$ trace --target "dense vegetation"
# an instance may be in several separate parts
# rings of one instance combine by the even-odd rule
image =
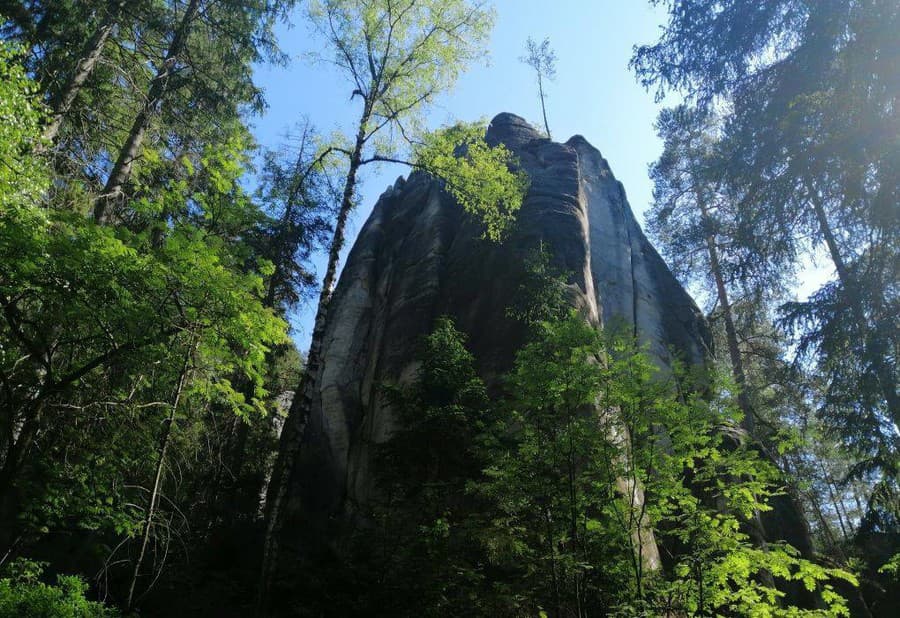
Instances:
[[[864,566],[869,587],[889,592],[888,598],[873,602],[883,609],[896,603],[896,581],[884,576],[891,557],[900,549],[898,497],[898,356],[900,349],[900,228],[897,114],[900,9],[895,1],[809,2],[794,0],[701,2],[685,0],[657,2],[667,8],[670,20],[659,43],[637,48],[632,63],[642,82],[662,94],[675,88],[687,95],[684,105],[662,112],[657,125],[666,150],[651,170],[657,202],[647,221],[657,244],[685,281],[705,293],[735,382],[742,387],[739,399],[750,432],[774,454],[810,520],[818,550],[838,564]],[[793,300],[790,286],[814,260],[827,265],[832,276],[806,299]]]
[[[897,363],[900,339],[897,105],[900,10],[895,1],[668,0],[669,22],[658,44],[636,49],[633,67],[646,85],[685,93],[685,104],[662,114],[657,124],[666,150],[650,171],[657,190],[648,228],[678,274],[701,293],[721,343],[721,376],[695,376],[686,368],[661,375],[634,339],[595,328],[564,308],[556,276],[538,259],[528,306],[510,308],[531,334],[497,392],[480,380],[462,334],[445,318],[423,342],[420,373],[410,385],[381,385],[405,423],[379,453],[380,496],[341,562],[315,565],[299,584],[308,615],[783,615],[878,615],[896,602],[900,541]],[[503,242],[528,185],[506,148],[486,145],[482,126],[460,124],[430,133],[422,129],[429,106],[483,50],[494,15],[479,2],[460,0],[0,0],[0,616],[181,615],[203,606],[225,615],[247,615],[267,605],[290,460],[300,446],[349,213],[358,205],[358,173],[364,166],[398,161],[438,177],[467,213],[481,222],[486,242]],[[324,56],[348,78],[360,117],[352,135],[323,137],[307,122],[293,141],[265,149],[254,143],[248,123],[266,104],[253,76],[253,65],[286,62],[273,32],[291,13],[307,19],[328,45]],[[758,534],[757,521],[785,501],[798,506],[809,523],[814,556]],[[807,300],[791,300],[792,279],[813,258],[831,261],[835,275]],[[318,299],[311,349],[297,352],[289,337],[288,319],[301,303]],[[546,44],[532,53],[539,77],[552,78],[553,56]],[[327,254],[324,280],[318,283],[310,258]],[[650,537],[662,552],[647,555]]]

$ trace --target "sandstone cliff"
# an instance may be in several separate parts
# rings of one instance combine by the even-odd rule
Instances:
[[[658,363],[665,368],[676,354],[688,363],[704,364],[710,341],[702,315],[642,233],[623,191],[603,156],[580,135],[560,144],[546,139],[520,117],[502,113],[492,120],[487,136],[490,143],[504,142],[519,158],[532,181],[512,236],[499,246],[482,239],[479,224],[465,215],[435,180],[420,172],[399,180],[381,196],[354,245],[333,297],[323,347],[322,372],[289,494],[285,536],[308,533],[321,536],[330,523],[343,521],[364,505],[371,490],[373,446],[389,438],[394,423],[390,411],[378,393],[380,383],[404,381],[414,374],[415,347],[440,315],[450,315],[467,337],[487,383],[508,367],[523,338],[520,325],[506,316],[510,299],[516,292],[526,256],[539,246],[548,247],[557,267],[571,274],[570,301],[596,324],[622,320],[647,342]]]

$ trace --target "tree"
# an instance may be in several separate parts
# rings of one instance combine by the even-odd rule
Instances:
[[[521,57],[520,61],[528,65],[534,70],[537,80],[539,97],[541,105],[544,124],[548,139],[551,135],[547,118],[545,101],[544,80],[554,81],[556,74],[556,56],[550,45],[549,38],[545,38],[540,44],[530,37],[526,40],[526,55]]]
[[[448,318],[438,318],[431,333],[423,338],[416,358],[422,363],[413,382],[405,386],[386,384],[381,388],[397,415],[398,429],[380,449],[376,458],[378,491],[369,514],[376,526],[371,533],[361,530],[355,539],[356,551],[350,559],[356,579],[370,583],[359,606],[386,616],[399,614],[442,615],[454,612],[464,602],[473,614],[489,604],[491,596],[487,586],[478,585],[486,575],[485,554],[478,542],[477,527],[484,509],[477,497],[467,493],[467,484],[479,476],[484,463],[479,448],[481,433],[490,421],[491,405],[485,385],[475,371],[475,359],[465,346],[465,335],[459,332]],[[483,597],[473,602],[473,590]]]
[[[770,0],[762,3],[733,0],[712,4],[690,0],[661,2],[668,9],[669,22],[657,44],[637,47],[631,63],[643,85],[657,87],[658,96],[672,89],[683,90],[699,108],[724,112],[721,138],[729,155],[721,172],[730,185],[740,188],[734,217],[735,245],[765,263],[773,274],[789,274],[823,253],[834,267],[834,278],[803,302],[786,303],[779,309],[779,326],[794,337],[795,362],[820,374],[807,402],[815,402],[828,439],[844,445],[856,459],[841,484],[864,482],[871,488],[870,510],[883,546],[894,544],[891,527],[898,465],[898,354],[900,335],[897,324],[898,297],[896,287],[900,225],[897,208],[898,170],[892,137],[895,133],[897,78],[884,59],[897,55],[897,38],[891,34],[900,24],[900,9],[892,2]],[[816,514],[835,488],[817,481],[815,485],[825,493],[807,500]],[[868,560],[886,560],[883,554],[864,549]],[[804,470],[803,460],[791,466],[792,470]]]
[[[280,149],[264,151],[257,198],[266,215],[248,233],[248,243],[252,248],[256,269],[271,270],[265,274],[263,305],[287,319],[300,303],[313,297],[317,289],[317,281],[309,263],[311,255],[327,245],[334,205],[339,197],[339,188],[335,176],[334,161],[321,156],[319,135],[307,120]],[[228,429],[228,436],[214,477],[209,480],[211,517],[215,520],[221,507],[224,520],[231,521],[243,514],[236,504],[245,509],[249,495],[257,499],[260,491],[254,469],[246,470],[245,463],[259,453],[247,452],[254,446],[252,432],[264,443],[269,436],[270,425],[262,431],[236,416]],[[270,380],[277,389],[276,396],[292,390],[297,384],[281,384],[278,379],[279,367],[297,360],[297,368],[302,368],[297,350],[289,344],[276,347],[267,353],[266,363]],[[252,396],[253,384],[236,376],[235,380],[248,398]],[[262,479],[264,485],[271,471],[267,470]]]
[[[755,434],[755,422],[732,306],[729,287],[735,286],[765,288],[770,281],[760,281],[761,273],[741,269],[739,281],[736,276],[735,256],[728,254],[728,248],[734,246],[733,231],[729,237],[728,223],[734,219],[734,205],[721,171],[723,158],[716,133],[715,119],[683,106],[662,111],[657,122],[658,135],[664,141],[664,150],[658,161],[651,166],[650,175],[654,183],[654,204],[648,216],[648,227],[663,252],[684,280],[705,278],[701,273],[709,272],[712,278],[717,309],[723,319],[731,371],[738,391],[738,401],[744,417],[743,423],[751,435]]]
[[[122,15],[125,4],[125,0],[114,0],[106,6],[100,7],[101,16],[95,30],[87,41],[74,68],[59,91],[54,95],[52,103],[52,116],[43,133],[43,139],[51,144],[56,138],[63,121],[97,65],[106,44]]]
[[[272,263],[274,269],[266,281],[266,306],[281,307],[287,312],[313,294],[317,285],[314,274],[304,268],[313,252],[327,245],[331,228],[334,206],[340,197],[339,180],[332,161],[326,161],[321,156],[321,139],[307,120],[297,128],[297,134],[279,150],[265,151],[261,173],[260,202],[266,206],[270,220],[258,230],[254,243],[259,254]]]
[[[340,252],[344,246],[346,222],[355,204],[358,171],[367,164],[389,161],[411,162],[392,155],[394,131],[406,137],[419,122],[422,113],[438,94],[451,87],[467,63],[477,58],[492,22],[492,14],[484,8],[484,2],[421,0],[362,2],[358,0],[325,0],[310,3],[308,17],[333,53],[332,62],[347,76],[362,107],[355,135],[349,147],[333,146],[330,151],[346,156],[346,174],[328,253],[328,260],[318,304],[306,367],[288,416],[267,502],[267,525],[260,593],[262,606],[276,564],[278,536],[284,517],[282,508],[294,460],[300,445],[320,367],[321,347],[329,302],[336,279]],[[449,191],[468,200],[469,207],[481,211],[514,213],[522,199],[524,183],[520,176],[510,172],[511,155],[503,148],[487,149],[482,139],[471,140],[472,131],[459,135],[452,131],[438,134],[431,149],[426,142],[422,162],[411,161],[446,179]],[[468,144],[470,155],[443,169],[432,169],[428,158],[447,152],[448,144],[451,150]],[[377,144],[377,138],[389,133],[387,144]],[[507,198],[506,204],[497,204],[498,195]],[[478,168],[468,163],[482,163]]]
[[[180,138],[190,142],[190,131],[197,128],[190,120],[200,117],[208,127],[210,120],[235,121],[244,108],[260,110],[263,104],[260,92],[252,82],[251,63],[278,58],[278,51],[272,35],[272,26],[293,3],[289,0],[274,2],[255,0],[234,6],[228,2],[208,2],[204,0],[187,0],[183,3],[173,0],[162,23],[160,35],[163,47],[151,50],[147,61],[154,66],[154,73],[139,98],[140,104],[130,120],[130,128],[117,151],[111,156],[113,164],[94,206],[94,219],[103,223],[109,205],[121,199],[126,183],[131,179],[133,166],[142,155],[146,136],[157,116],[164,115],[164,127],[170,128]]]
[[[85,597],[88,587],[82,579],[76,576],[57,575],[56,585],[48,585],[38,580],[45,565],[31,561],[23,560],[12,563],[7,569],[11,576],[0,579],[0,614],[11,616],[36,616],[84,618],[116,618],[121,615],[115,610],[100,603],[90,601]]]
[[[491,499],[487,530],[482,533],[512,576],[507,601],[516,611],[561,616],[596,613],[642,615],[746,613],[763,610],[790,615],[843,615],[846,602],[833,590],[833,580],[856,580],[847,572],[821,567],[798,556],[796,550],[782,543],[759,548],[742,529],[741,522],[768,508],[776,494],[777,471],[746,441],[734,443],[732,433],[740,416],[717,385],[704,395],[677,368],[674,380],[661,379],[648,355],[637,347],[631,336],[598,332],[573,312],[564,320],[541,323],[535,339],[520,350],[508,382],[508,403],[489,442],[485,476],[472,486]],[[761,576],[767,571],[782,580],[801,582],[812,590],[820,586],[828,609],[780,608],[786,594]],[[665,554],[666,568],[653,571],[642,569],[637,528],[648,522]],[[627,489],[644,486],[643,500]]]
[[[764,240],[765,258],[777,265],[794,264],[818,245],[825,249],[838,276],[804,306],[788,306],[787,321],[805,333],[806,347],[815,350],[832,384],[825,407],[852,418],[871,414],[883,426],[900,422],[896,356],[898,330],[892,313],[897,305],[896,290],[887,283],[894,276],[900,227],[896,212],[898,168],[891,137],[895,124],[896,74],[884,60],[896,54],[896,38],[891,34],[900,23],[900,11],[892,1],[858,3],[840,0],[813,3],[794,0],[770,0],[763,3],[733,0],[713,5],[692,0],[663,2],[669,11],[669,23],[658,43],[636,48],[632,64],[643,84],[657,87],[660,96],[668,89],[683,89],[701,106],[728,105],[726,138],[733,148],[729,174],[747,188],[740,213],[749,236]]]
[[[116,148],[123,124],[130,124],[136,100],[147,79],[146,56],[160,42],[158,25],[166,5],[143,0],[127,3],[116,0],[95,0],[84,2],[50,0],[15,4],[17,9],[0,11],[10,18],[3,24],[4,35],[20,43],[28,52],[24,59],[26,67],[40,85],[44,100],[50,110],[49,122],[44,129],[47,146],[55,151],[54,167],[67,175],[66,184],[97,183],[97,167],[100,160],[111,158],[109,152]]]
[[[269,410],[272,402],[265,388],[269,351],[286,342],[286,325],[267,304],[264,280],[273,264],[255,251],[250,238],[271,221],[241,185],[250,158],[242,125],[220,125],[219,142],[198,153],[195,166],[185,162],[181,178],[161,174],[163,182],[148,185],[161,161],[145,161],[140,197],[128,201],[129,210],[152,219],[160,212],[168,213],[164,225],[134,229],[97,225],[84,215],[90,196],[73,194],[61,201],[50,189],[53,172],[40,138],[44,113],[35,87],[4,45],[0,69],[4,89],[0,113],[10,119],[0,132],[1,188],[0,258],[7,265],[0,276],[0,339],[4,343],[0,355],[0,516],[4,557],[26,551],[48,552],[41,542],[45,534],[62,530],[83,540],[95,556],[115,545],[109,563],[131,567],[122,597],[132,606],[162,571],[167,551],[183,530],[172,521],[193,510],[205,494],[187,491],[172,475],[173,468],[185,471],[184,455],[216,440],[221,423],[237,416],[248,422]],[[204,466],[193,466],[192,473],[204,479]]]

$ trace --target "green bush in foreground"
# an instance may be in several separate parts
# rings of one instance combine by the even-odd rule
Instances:
[[[38,580],[43,569],[41,564],[30,561],[16,561],[9,570],[14,574],[0,579],[0,618],[115,618],[121,614],[99,602],[90,601],[84,597],[89,585],[78,576],[59,575],[55,585],[49,585]]]

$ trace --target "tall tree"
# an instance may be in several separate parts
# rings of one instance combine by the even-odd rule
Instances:
[[[775,264],[794,263],[819,245],[825,249],[838,276],[803,308],[793,307],[788,315],[817,354],[831,381],[834,397],[825,405],[852,417],[865,413],[895,426],[900,420],[896,351],[898,342],[896,286],[888,284],[895,275],[900,221],[896,205],[899,186],[895,139],[898,78],[889,61],[900,53],[895,32],[900,24],[900,8],[891,0],[810,2],[801,0],[729,0],[714,4],[693,0],[665,0],[670,19],[659,42],[636,49],[632,64],[643,84],[657,87],[659,96],[669,89],[684,89],[701,107],[728,103],[727,137],[734,149],[730,174],[748,187],[741,211],[748,233],[766,240],[767,258]]]
[[[320,367],[321,348],[330,300],[337,276],[340,253],[344,246],[347,220],[355,205],[359,169],[365,165],[387,161],[414,163],[448,179],[461,169],[452,155],[454,148],[469,141],[468,157],[461,158],[481,165],[482,179],[468,172],[448,180],[448,187],[466,205],[496,212],[502,197],[512,213],[521,201],[521,180],[508,171],[509,156],[494,157],[474,141],[472,132],[447,132],[421,149],[418,162],[394,154],[399,145],[393,138],[398,135],[408,138],[421,122],[424,112],[439,94],[452,86],[465,65],[478,58],[494,17],[482,1],[396,0],[320,0],[309,4],[308,17],[333,55],[329,59],[343,72],[354,89],[352,98],[359,97],[360,115],[350,146],[334,146],[330,150],[345,157],[346,171],[305,368],[282,435],[282,442],[267,499],[267,523],[260,591],[260,606],[265,605],[267,592],[277,561],[279,533],[285,516],[282,509],[296,455],[299,450]],[[499,181],[500,192],[484,193],[485,177]],[[376,138],[388,136],[380,144]]]
[[[312,254],[326,246],[330,235],[334,206],[340,198],[340,189],[334,163],[321,149],[321,139],[308,121],[303,121],[280,148],[264,151],[260,172],[257,198],[265,212],[266,217],[258,222],[247,238],[253,249],[253,259],[271,269],[263,280],[264,289],[263,304],[287,320],[300,303],[311,299],[317,291],[317,281],[309,262]],[[253,432],[260,432],[243,420],[236,417],[229,427],[225,450],[215,476],[209,483],[211,513],[224,508],[223,518],[230,519],[241,514],[234,506],[239,504],[246,509],[247,495],[237,495],[242,492],[259,497],[259,486],[247,482],[244,472]],[[269,351],[266,365],[271,371],[273,384],[278,382],[279,367],[298,353],[291,344]],[[251,397],[253,384],[245,380],[243,384],[247,398]],[[297,384],[288,384],[275,393],[279,395],[294,388]]]
[[[61,88],[54,96],[51,104],[52,112],[51,120],[44,129],[43,136],[46,141],[52,143],[58,135],[61,125],[98,63],[108,40],[116,27],[122,15],[125,5],[125,0],[113,0],[98,10],[101,14],[95,29],[87,41],[74,66]]]
[[[153,74],[138,98],[139,104],[129,122],[130,128],[116,151],[109,156],[113,163],[94,206],[94,219],[103,223],[109,207],[122,199],[126,183],[131,179],[133,167],[143,154],[147,134],[154,122],[161,120],[162,126],[158,136],[164,148],[173,150],[176,157],[197,138],[192,135],[198,128],[197,119],[208,130],[211,123],[233,121],[249,109],[261,110],[263,104],[261,93],[252,81],[251,63],[281,58],[272,33],[273,24],[293,5],[292,0],[239,2],[211,2],[207,0],[170,0],[160,27],[161,47],[150,47],[146,62],[154,67]]]
[[[650,175],[654,183],[654,204],[648,216],[648,228],[683,280],[698,279],[705,283],[703,273],[709,273],[712,280],[717,311],[724,323],[731,372],[738,390],[738,402],[744,417],[744,425],[753,435],[755,422],[732,306],[733,302],[729,288],[740,286],[759,289],[769,284],[759,272],[737,271],[739,255],[722,255],[722,245],[734,247],[733,238],[722,237],[723,228],[734,220],[734,207],[723,174],[722,156],[714,118],[682,106],[662,111],[657,122],[658,136],[663,139],[664,149],[658,161],[651,166]]]
[[[544,84],[545,80],[554,81],[556,74],[556,54],[550,46],[549,38],[546,38],[539,44],[529,36],[526,42],[526,55],[519,59],[532,68],[537,79],[538,91],[546,134],[551,139],[551,134],[547,117]]]
[[[829,607],[802,609],[785,600],[785,611],[797,616],[838,615],[847,609],[827,579],[853,579],[847,572],[825,570],[781,545],[759,548],[738,524],[763,509],[773,497],[776,472],[748,442],[734,444],[728,434],[739,416],[716,385],[703,396],[688,394],[697,387],[683,374],[670,381],[660,377],[649,356],[638,348],[631,336],[597,332],[574,312],[567,319],[541,323],[535,339],[520,350],[508,381],[508,410],[498,415],[497,437],[486,442],[488,467],[472,487],[493,499],[484,534],[510,581],[506,600],[511,613],[545,613],[555,617],[601,614],[652,615],[747,614],[764,609],[777,613],[782,595],[764,574],[767,570],[788,581],[804,581],[811,589],[821,585]],[[641,566],[638,530],[646,520],[666,550],[666,568],[652,573]],[[647,488],[642,499],[632,490],[640,484]]]
[[[263,385],[269,349],[285,344],[286,324],[266,305],[263,278],[271,271],[268,257],[257,250],[251,239],[273,221],[241,186],[251,157],[245,127],[237,122],[218,125],[219,140],[182,163],[177,177],[163,161],[146,161],[140,196],[126,204],[134,213],[167,213],[165,224],[149,229],[99,226],[85,216],[91,200],[84,192],[61,200],[51,188],[70,179],[51,167],[39,149],[44,115],[40,92],[4,44],[0,49],[0,114],[17,122],[4,123],[0,132],[0,211],[0,255],[4,264],[0,278],[0,539],[7,559],[25,551],[52,553],[43,540],[46,534],[67,531],[97,555],[116,537],[124,549],[137,539],[131,576],[121,597],[136,602],[161,572],[165,556],[155,551],[169,546],[177,531],[170,524],[174,513],[194,511],[202,492],[186,493],[172,470],[184,471],[184,459],[171,460],[216,439],[219,425],[237,415],[250,422],[272,403]],[[203,466],[194,466],[190,473],[202,479]],[[82,563],[85,571],[96,572],[90,559]],[[182,371],[189,356],[191,371]],[[122,564],[121,553],[110,562]]]
[[[305,268],[312,252],[327,245],[334,208],[340,197],[339,177],[333,161],[322,156],[321,139],[307,120],[297,127],[296,135],[278,150],[270,150],[265,153],[261,171],[260,199],[269,211],[270,221],[258,231],[258,238],[254,241],[261,256],[265,256],[273,264],[273,271],[266,280],[266,301],[268,305],[288,311],[313,294],[317,285],[314,274]]]

